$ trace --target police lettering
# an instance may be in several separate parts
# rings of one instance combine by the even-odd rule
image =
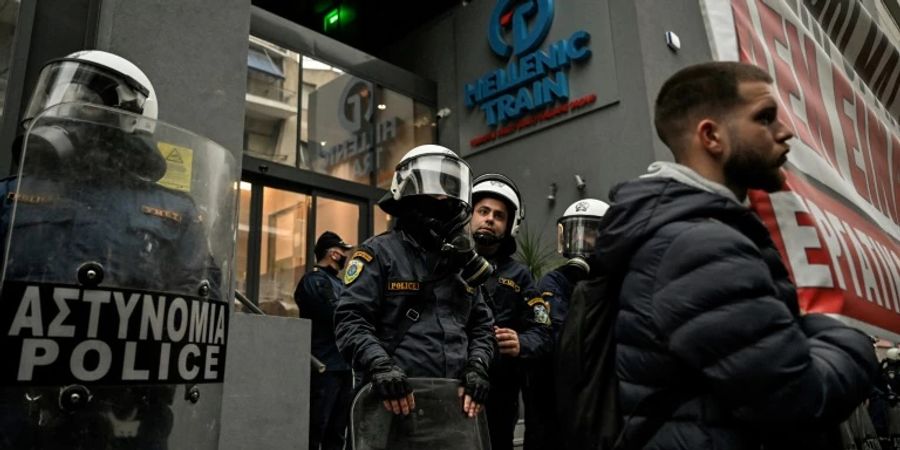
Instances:
[[[420,286],[419,282],[415,281],[390,281],[388,288],[389,291],[420,291]]]
[[[499,277],[498,280],[499,284],[507,286],[511,288],[516,292],[520,292],[521,288],[512,280],[508,278]]]
[[[224,353],[227,330],[228,308],[226,304],[176,295],[56,286],[41,286],[7,283],[4,287],[4,294],[9,296],[0,309],[0,346],[9,352],[6,361],[0,362],[0,382],[31,384],[68,382],[87,383],[120,383],[221,382],[223,378]]]

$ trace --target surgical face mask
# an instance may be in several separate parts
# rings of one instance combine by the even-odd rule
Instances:
[[[338,269],[341,270],[345,267],[347,260],[348,259],[346,255],[342,254],[340,254],[340,258],[336,261],[338,265]]]

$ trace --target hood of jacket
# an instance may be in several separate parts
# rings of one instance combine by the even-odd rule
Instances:
[[[754,237],[762,237],[760,233],[767,234],[767,230],[748,207],[739,203],[735,195],[723,185],[707,180],[686,166],[667,162],[654,162],[649,168],[649,172],[637,179],[622,183],[614,187],[610,193],[611,207],[604,216],[597,248],[598,260],[607,269],[626,267],[631,255],[660,228],[672,222],[711,218],[727,223]]]

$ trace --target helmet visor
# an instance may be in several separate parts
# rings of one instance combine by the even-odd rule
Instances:
[[[559,220],[558,225],[558,252],[567,258],[577,257],[587,258],[593,256],[596,251],[597,240],[600,234],[600,228],[601,218],[597,217],[579,217],[566,217]]]
[[[443,155],[426,155],[411,160],[402,164],[397,170],[399,198],[415,195],[430,195],[451,197],[462,201],[469,205],[471,204],[471,175],[469,166],[461,160]]]
[[[86,103],[111,107],[142,115],[149,91],[129,78],[111,73],[91,64],[70,60],[62,60],[46,65],[41,73],[25,115],[26,120],[33,118],[43,111],[57,104],[75,102]]]

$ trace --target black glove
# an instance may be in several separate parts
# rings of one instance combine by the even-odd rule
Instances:
[[[469,361],[464,369],[463,376],[464,393],[470,396],[477,404],[486,404],[490,388],[490,384],[486,365],[480,358],[476,358]]]
[[[403,398],[412,392],[405,374],[403,370],[398,366],[388,357],[383,357],[375,360],[370,366],[369,373],[373,387],[373,391],[383,400],[394,400]]]

